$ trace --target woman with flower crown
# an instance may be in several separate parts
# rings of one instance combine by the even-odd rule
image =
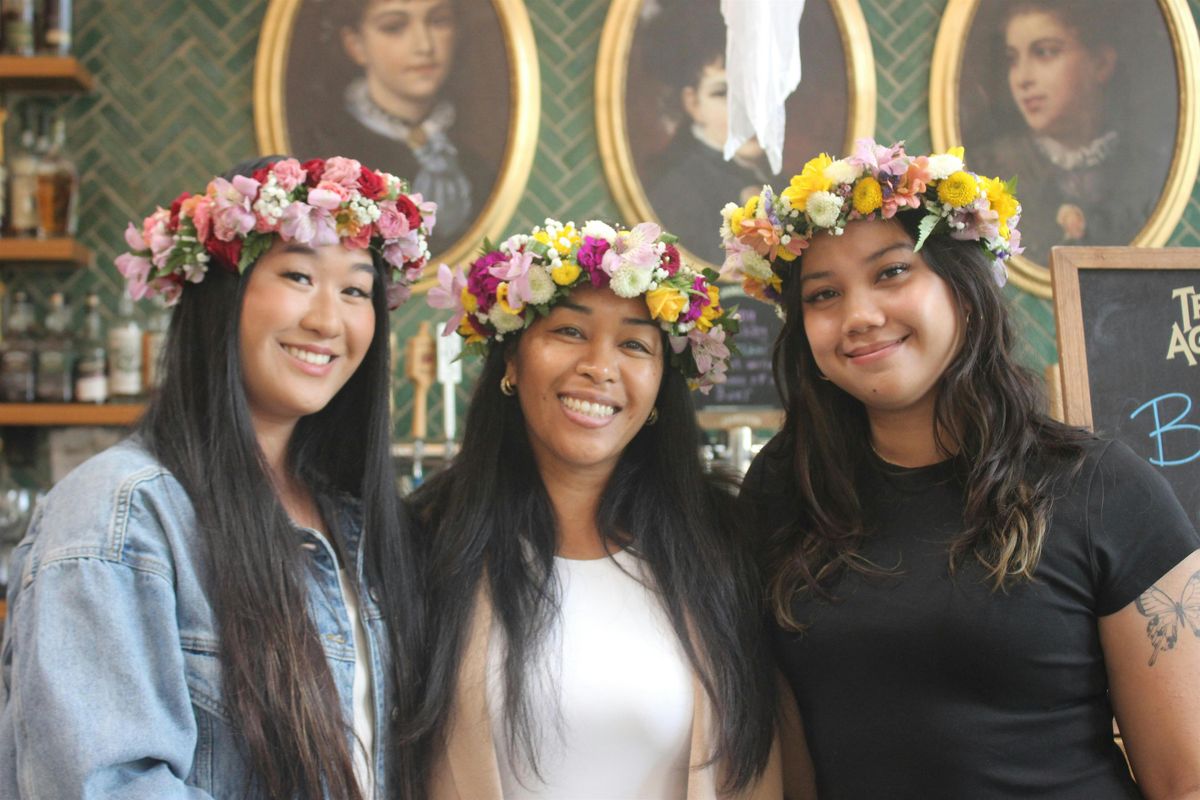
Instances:
[[[421,488],[411,502],[431,537],[429,609],[433,648],[424,718],[434,740],[431,793],[435,799],[780,797],[778,761],[772,747],[776,694],[760,615],[760,593],[727,482],[704,471],[698,457],[699,432],[688,387],[704,389],[724,379],[737,317],[721,305],[714,274],[699,274],[681,262],[673,237],[648,222],[622,232],[596,220],[581,227],[548,219],[545,225],[491,247],[464,272],[443,266],[429,303],[454,313],[444,332],[458,331],[485,361],[467,416],[462,448],[449,468]]]
[[[8,798],[356,798],[418,796],[416,779],[391,731],[415,705],[419,693],[420,629],[413,556],[396,493],[390,454],[388,311],[404,299],[425,261],[435,206],[405,192],[402,180],[341,157],[308,162],[275,158],[236,168],[198,195],[184,194],[125,233],[131,251],[116,261],[134,299],[159,296],[175,306],[165,346],[162,383],[132,437],[83,464],[52,489],[15,553],[0,674],[0,796]]]
[[[1000,290],[1006,259],[1020,250],[1020,206],[1006,183],[967,171],[960,150],[925,157],[863,140],[849,159],[814,158],[778,195],[768,188],[744,206],[727,205],[723,231],[728,267],[742,273],[747,290],[777,304],[786,319],[775,349],[775,371],[787,413],[784,427],[755,460],[741,490],[746,512],[762,535],[776,657],[798,700],[821,798],[907,797],[1069,798],[1192,797],[1200,783],[1200,641],[1183,633],[1200,631],[1200,538],[1163,478],[1127,447],[1060,424],[1044,414],[1033,378],[1013,360],[1014,335]],[[1136,785],[1112,736],[1113,714],[1121,727]]]

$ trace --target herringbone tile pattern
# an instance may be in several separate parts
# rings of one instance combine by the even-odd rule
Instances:
[[[70,144],[83,172],[80,238],[97,252],[95,269],[78,272],[29,272],[11,268],[2,271],[6,284],[28,288],[40,301],[54,287],[64,287],[75,300],[93,285],[101,291],[109,308],[115,308],[118,288],[112,259],[123,247],[121,232],[127,220],[137,218],[183,189],[198,190],[211,172],[256,154],[253,120],[253,68],[266,0],[76,0],[77,53],[97,78],[97,90],[91,95],[61,99],[67,115]],[[526,227],[550,215],[572,218],[618,217],[599,162],[594,120],[595,58],[608,4],[602,0],[526,0],[539,50],[542,86],[541,135],[530,181],[510,228]],[[882,140],[906,139],[914,150],[929,149],[928,90],[931,55],[944,0],[861,0],[875,54],[879,94],[877,136]],[[1048,303],[1015,291],[1010,294],[1029,365],[1039,367],[1055,359],[1053,320]],[[1196,192],[1170,244],[1200,246],[1200,190]],[[401,336],[409,336],[428,314],[421,303],[412,303],[394,317]],[[401,424],[406,424],[411,402],[402,382],[397,399]],[[440,403],[433,400],[430,410],[432,435],[439,435]],[[1200,17],[1200,0],[1188,0],[1194,15]]]

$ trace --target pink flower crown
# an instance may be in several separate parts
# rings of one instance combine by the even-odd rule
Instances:
[[[427,239],[436,221],[436,203],[424,201],[420,194],[407,195],[405,181],[393,175],[370,170],[351,158],[334,157],[301,162],[291,157],[259,169],[251,177],[213,178],[203,195],[181,194],[167,210],[160,207],[138,227],[131,222],[124,235],[130,251],[117,257],[116,264],[133,299],[162,296],[168,306],[177,303],[186,282],[200,283],[213,263],[226,270],[240,274],[272,246],[274,237],[312,247],[339,244],[349,248],[373,250],[392,268],[387,294],[389,308],[395,309],[407,299],[429,257]]]
[[[835,161],[824,153],[809,161],[778,195],[768,186],[742,206],[729,202],[722,211],[723,222],[720,233],[726,256],[724,269],[741,275],[746,293],[782,308],[782,278],[789,266],[820,230],[839,236],[850,221],[893,218],[902,209],[924,210],[915,249],[919,251],[929,235],[944,234],[960,240],[975,241],[993,257],[993,276],[1001,287],[1006,283],[1006,260],[1022,252],[1018,228],[1021,207],[1014,194],[1015,182],[983,177],[965,170],[962,147],[950,149],[947,153],[913,157],[905,153],[902,142],[885,148],[870,139],[859,139],[853,156]]]
[[[623,298],[644,296],[651,317],[668,335],[672,365],[683,373],[692,388],[707,393],[713,385],[724,383],[733,347],[729,337],[738,332],[738,314],[721,306],[715,271],[697,272],[682,261],[674,239],[654,223],[641,223],[629,231],[617,230],[603,222],[591,221],[578,230],[574,223],[549,219],[529,234],[516,234],[496,247],[485,241],[482,255],[466,269],[439,265],[438,286],[428,291],[429,306],[454,311],[442,334],[449,335],[455,330],[466,339],[465,351],[483,354],[492,341],[501,341],[506,334],[523,330],[581,286],[606,287]]]

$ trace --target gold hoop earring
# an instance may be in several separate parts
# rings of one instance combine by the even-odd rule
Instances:
[[[500,386],[500,391],[506,396],[511,397],[516,394],[516,388],[507,375],[506,375],[501,378],[499,386]]]
[[[830,378],[823,373],[817,370],[817,377],[821,380],[829,382]]]
[[[655,425],[659,418],[659,412],[657,407],[653,407],[644,424],[644,427],[649,427]]]

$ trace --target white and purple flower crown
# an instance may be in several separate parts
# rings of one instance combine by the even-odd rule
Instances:
[[[203,195],[182,194],[166,209],[160,207],[139,226],[130,223],[124,235],[130,251],[117,257],[116,264],[134,300],[161,295],[169,306],[177,302],[186,282],[200,283],[212,263],[239,274],[270,248],[275,237],[313,247],[337,244],[356,249],[370,249],[392,268],[387,292],[389,309],[396,308],[407,299],[429,257],[427,241],[436,221],[436,203],[424,201],[420,194],[407,195],[405,181],[393,175],[368,169],[352,158],[335,157],[301,162],[292,158],[277,161],[246,176],[212,179]]]
[[[454,311],[442,335],[456,331],[466,339],[466,350],[482,354],[492,341],[500,341],[507,334],[523,330],[580,286],[606,287],[625,299],[644,295],[650,315],[668,335],[672,365],[683,373],[691,387],[705,393],[725,380],[732,348],[731,336],[738,331],[738,315],[721,307],[715,271],[697,272],[683,262],[672,236],[653,223],[642,223],[629,230],[619,230],[601,221],[591,221],[580,227],[548,218],[543,226],[536,227],[528,234],[515,234],[496,247],[485,241],[482,255],[465,269],[439,265],[438,286],[428,291],[429,306]]]
[[[1022,252],[1018,227],[1021,211],[1013,182],[980,176],[965,169],[963,147],[927,156],[909,156],[900,142],[886,148],[869,139],[859,139],[854,155],[836,161],[824,153],[808,161],[800,174],[793,176],[788,187],[777,193],[767,186],[744,205],[729,202],[722,211],[721,237],[726,256],[724,269],[741,276],[746,293],[781,308],[782,276],[818,231],[840,235],[849,221],[893,218],[902,209],[923,210],[916,247],[918,251],[930,235],[943,233],[955,239],[975,241],[993,257],[993,276],[1001,287],[1006,281],[1006,260]]]

